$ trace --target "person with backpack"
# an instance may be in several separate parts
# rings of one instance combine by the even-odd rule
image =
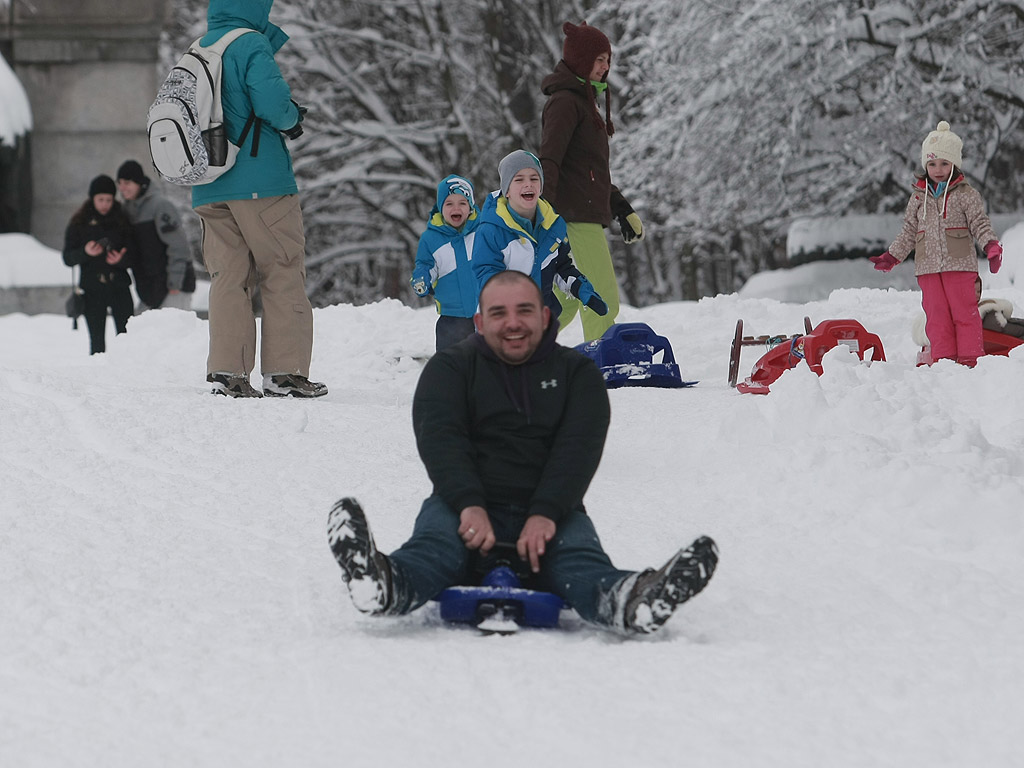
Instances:
[[[215,393],[233,397],[292,396],[306,398],[327,395],[327,385],[308,380],[313,340],[313,311],[305,290],[305,240],[298,191],[286,140],[301,136],[303,111],[297,106],[273,56],[289,38],[285,32],[268,20],[273,0],[210,0],[207,17],[208,29],[198,44],[208,47],[233,30],[243,27],[256,31],[240,35],[225,49],[221,74],[221,100],[226,138],[239,148],[233,167],[215,179],[192,187],[192,203],[203,224],[202,252],[211,280],[209,303],[210,346],[206,373]],[[262,392],[251,385],[249,377],[255,363],[257,329],[251,294],[258,284],[263,306],[260,357],[263,377]]]
[[[133,312],[133,303],[130,290],[131,280],[128,270],[133,258],[133,242],[131,226],[120,205],[115,199],[116,185],[108,175],[99,175],[90,182],[87,199],[72,216],[66,228],[62,257],[66,266],[80,266],[79,284],[84,296],[84,315],[90,336],[90,355],[106,352],[105,337],[108,307],[113,317],[117,334],[127,332],[127,323]]]
[[[133,228],[137,249],[132,271],[135,277],[136,291],[140,300],[135,312],[164,307],[190,310],[195,286],[195,272],[192,265],[190,248],[178,212],[169,200],[151,189],[151,179],[144,174],[141,164],[134,160],[126,160],[117,171],[117,185],[124,202],[124,210]]]

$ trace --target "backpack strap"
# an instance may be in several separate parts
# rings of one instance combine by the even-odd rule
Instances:
[[[208,46],[200,46],[201,37],[193,43],[193,47],[213,52],[223,57],[224,53],[229,45],[243,35],[251,32],[255,33],[257,31],[249,28],[236,28],[227,32],[217,41]]]
[[[223,58],[226,50],[233,42],[243,35],[251,32],[256,34],[256,30],[248,28],[236,28],[227,32],[216,42],[204,48],[200,45],[201,38],[196,40],[192,46],[216,53]],[[244,144],[250,130],[255,126],[250,154],[251,158],[257,156],[261,131],[261,121],[252,109],[239,138],[238,145]]]
[[[243,145],[250,130],[255,124],[255,129],[251,146],[250,156],[255,158],[258,154],[262,120],[256,117],[255,112],[251,111],[239,139],[239,146]]]

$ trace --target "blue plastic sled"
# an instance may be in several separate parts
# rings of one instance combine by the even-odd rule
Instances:
[[[608,389],[626,386],[642,386],[676,388],[692,386],[697,381],[683,381],[670,344],[666,338],[656,334],[646,323],[624,323],[611,325],[602,338],[576,346],[577,350],[594,360],[601,371]]]
[[[487,621],[495,619],[521,626],[547,628],[557,626],[563,601],[554,594],[522,588],[520,580],[509,566],[502,564],[490,571],[479,586],[460,586],[448,588],[440,593],[436,599],[440,606],[440,617],[447,622],[472,624],[483,629]]]

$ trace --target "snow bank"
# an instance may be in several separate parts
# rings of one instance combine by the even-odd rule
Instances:
[[[29,235],[17,233],[0,234],[0,288],[66,285],[70,287],[72,276],[71,268],[65,265],[60,251],[47,247]]]
[[[0,111],[0,142],[9,146],[13,146],[18,136],[25,134],[32,128],[32,115],[28,98],[21,83],[4,58],[0,55],[0,103],[3,107]]]

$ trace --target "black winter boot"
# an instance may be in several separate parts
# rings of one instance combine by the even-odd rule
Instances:
[[[628,578],[619,584],[612,597],[613,625],[630,632],[648,634],[658,631],[680,605],[703,590],[714,573],[718,560],[718,552],[714,541],[708,537],[699,537],[687,548],[680,550],[667,563],[657,570],[649,569]]]
[[[265,374],[263,378],[263,394],[269,397],[283,397],[290,396],[302,398],[314,398],[328,394],[328,387],[323,383],[310,381],[307,377],[296,374]]]
[[[377,615],[387,613],[393,602],[393,576],[389,560],[377,550],[364,513],[357,500],[353,498],[343,498],[334,505],[328,516],[328,539],[331,550],[342,571],[343,581],[347,584],[351,598],[357,609],[364,613]]]
[[[247,375],[218,372],[208,374],[207,381],[213,385],[212,394],[224,395],[235,398],[259,398],[264,397],[260,392],[251,386]]]

